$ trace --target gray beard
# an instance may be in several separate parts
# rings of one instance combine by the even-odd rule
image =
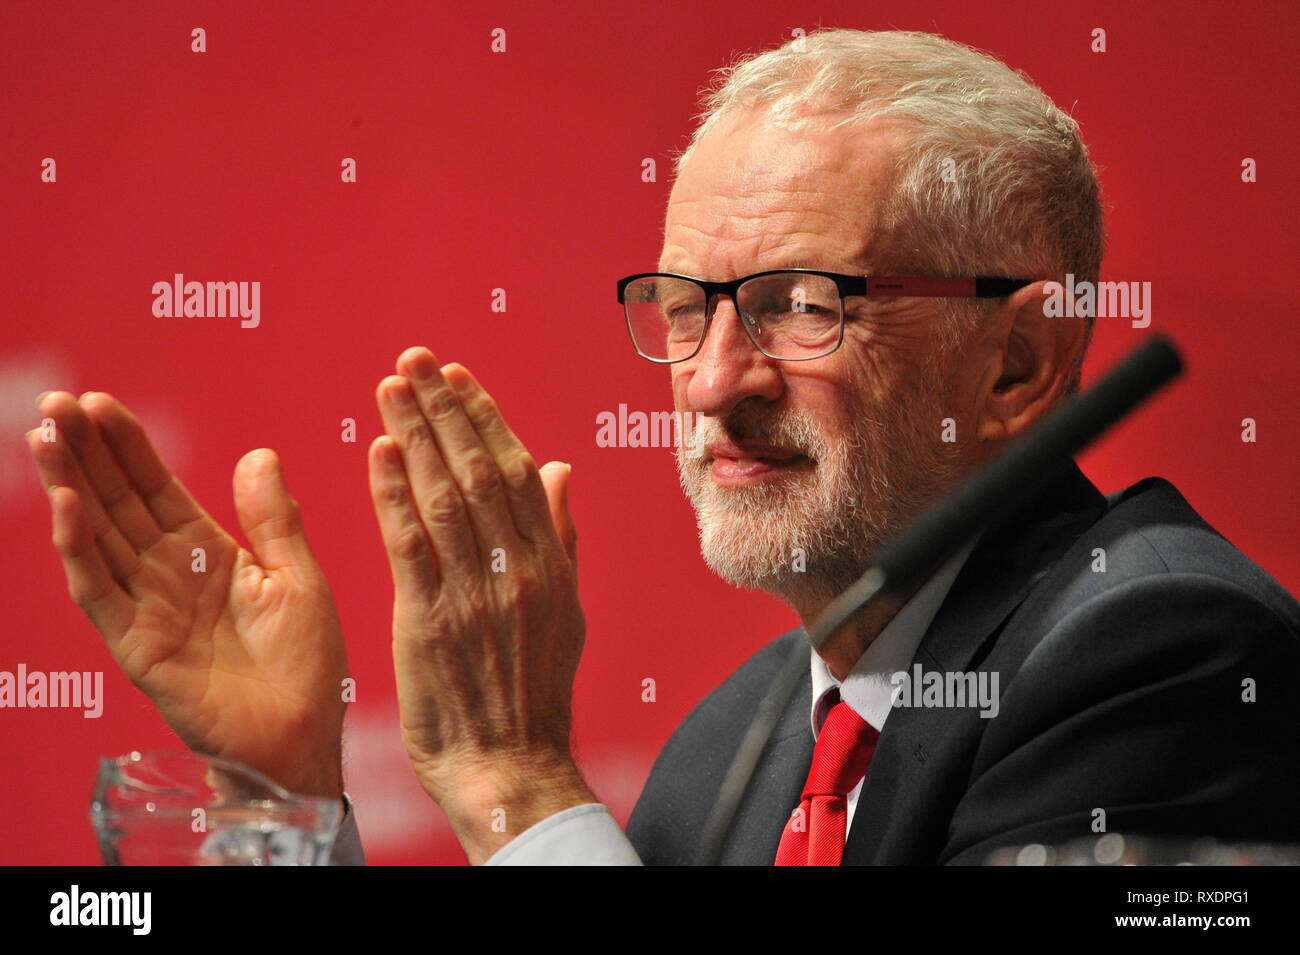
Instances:
[[[931,397],[905,416],[901,402],[881,417],[872,417],[863,408],[852,411],[850,432],[830,439],[808,419],[784,414],[759,420],[751,411],[735,413],[726,419],[706,419],[697,438],[705,446],[724,437],[736,442],[754,440],[798,450],[816,462],[814,469],[791,472],[772,482],[749,487],[725,488],[713,484],[708,457],[690,458],[680,446],[677,450],[678,478],[695,511],[703,558],[715,573],[739,587],[764,591],[793,604],[827,600],[839,594],[869,569],[881,546],[955,482],[960,470],[958,444],[939,441],[939,402]]]

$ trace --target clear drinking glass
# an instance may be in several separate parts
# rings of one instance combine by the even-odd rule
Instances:
[[[261,773],[236,761],[184,752],[132,752],[117,758],[101,757],[89,815],[106,865],[326,865],[344,810],[337,799],[292,794]]]

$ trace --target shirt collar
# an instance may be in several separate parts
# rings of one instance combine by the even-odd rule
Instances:
[[[892,707],[893,684],[889,681],[893,674],[908,669],[922,638],[932,622],[979,538],[977,533],[918,590],[881,631],[857,662],[842,684],[833,677],[821,656],[815,652],[811,654],[812,700],[811,721],[815,739],[831,706],[826,694],[837,687],[844,702],[875,729],[880,732]]]

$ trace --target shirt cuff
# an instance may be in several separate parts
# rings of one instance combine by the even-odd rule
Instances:
[[[643,864],[635,850],[607,808],[602,804],[593,803],[576,806],[557,813],[532,826],[492,855],[484,865],[568,865],[635,866]]]
[[[332,849],[329,864],[335,866],[362,866],[366,864],[356,823],[353,804],[349,796],[344,792],[343,798],[346,808],[344,817],[339,826]]]

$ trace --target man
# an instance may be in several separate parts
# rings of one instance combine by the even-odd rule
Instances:
[[[730,581],[785,598],[808,626],[905,523],[1075,391],[1092,322],[1044,309],[1052,279],[1097,280],[1103,242],[1097,183],[1074,123],[1024,78],[992,59],[932,35],[828,30],[729,68],[677,169],[657,275],[629,277],[618,290],[640,354],[670,365],[676,409],[702,414],[703,457],[678,456],[708,565]],[[855,617],[808,661],[808,675],[779,720],[723,847],[723,863],[980,863],[998,846],[1073,840],[1102,830],[1298,842],[1299,708],[1290,690],[1300,672],[1300,612],[1293,598],[1200,520],[1170,484],[1153,478],[1106,499],[1070,463],[1043,498],[1014,519],[987,526],[916,592]],[[571,686],[584,639],[564,464],[537,467],[468,370],[419,348],[406,351],[376,393],[387,434],[371,445],[370,485],[395,587],[393,646],[403,738],[419,781],[446,813],[472,863],[690,863],[723,774],[773,674],[806,637],[797,629],[759,652],[690,714],[661,753],[624,836],[587,786],[569,754]],[[37,402],[66,441],[29,440],[47,487],[70,591],[105,636],[116,658],[190,747],[243,760],[297,791],[341,797],[339,684],[348,671],[337,616],[272,452],[252,451],[235,469],[235,500],[252,554],[214,524],[168,472],[129,413],[108,395],[52,393]],[[360,861],[359,843],[349,818],[335,860]],[[194,547],[208,552],[208,574],[189,572]],[[938,673],[945,692],[929,698],[926,673]]]

